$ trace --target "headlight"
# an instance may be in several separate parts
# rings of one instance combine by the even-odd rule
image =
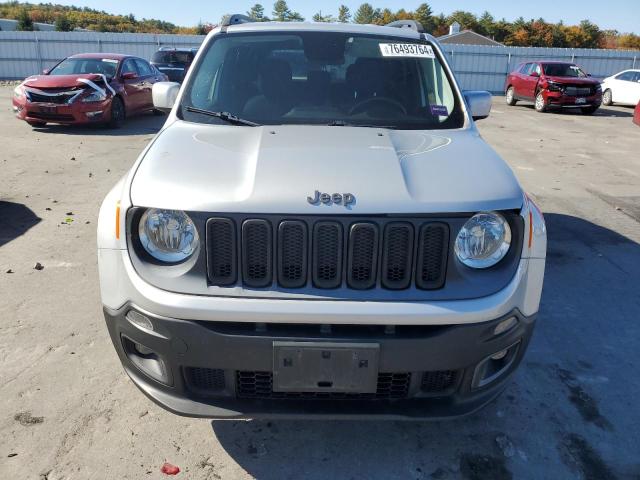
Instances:
[[[14,97],[17,99],[19,99],[23,97],[24,95],[24,90],[22,86],[20,85],[14,89]]]
[[[563,85],[552,81],[548,81],[547,83],[547,87],[549,91],[554,91],[561,92],[563,89]]]
[[[490,267],[496,264],[505,256],[509,249],[511,241],[511,231],[508,223],[502,215],[492,212],[478,213],[467,221],[458,234],[455,243],[455,253],[459,261],[467,266],[480,269]]]
[[[96,91],[95,91],[82,98],[81,102],[96,102],[103,101],[107,98],[106,94]]]
[[[199,238],[196,227],[187,214],[181,211],[156,209],[149,209],[142,215],[139,225],[139,238],[144,249],[154,258],[163,262],[176,263],[188,259],[197,249],[199,242]]]

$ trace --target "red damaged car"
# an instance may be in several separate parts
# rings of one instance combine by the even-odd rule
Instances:
[[[583,113],[592,114],[599,108],[602,102],[602,91],[600,82],[583,71],[578,65],[566,62],[541,61],[521,63],[517,69],[508,75],[505,84],[505,97],[508,105],[515,105],[518,100],[533,101],[537,112],[544,112],[552,108],[580,108]]]
[[[41,127],[47,123],[72,124],[104,123],[115,128],[120,127],[127,117],[143,112],[153,110],[152,87],[155,82],[167,81],[167,77],[143,59],[127,55],[95,53],[74,55],[65,59],[43,74],[29,77],[14,90],[13,107],[16,116],[35,127]]]

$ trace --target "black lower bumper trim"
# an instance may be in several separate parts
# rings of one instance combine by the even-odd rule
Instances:
[[[213,418],[303,417],[360,418],[369,416],[399,419],[426,419],[455,417],[470,413],[480,408],[498,395],[522,359],[534,327],[535,317],[524,317],[517,310],[497,319],[477,324],[416,328],[410,330],[388,329],[387,333],[359,335],[359,328],[327,330],[312,336],[300,335],[300,327],[294,327],[288,334],[286,325],[280,325],[273,332],[258,324],[238,330],[231,324],[211,322],[205,326],[200,322],[172,319],[145,314],[153,322],[155,333],[150,333],[131,324],[125,314],[136,307],[128,305],[117,311],[105,309],[104,313],[112,340],[125,369],[134,382],[144,393],[161,406],[180,415]],[[376,343],[380,349],[378,386],[394,394],[385,394],[321,395],[284,395],[273,391],[269,380],[273,365],[273,341],[351,342],[355,340]],[[520,344],[516,357],[506,370],[489,384],[480,388],[472,388],[472,379],[476,367],[481,361],[516,343]],[[123,337],[154,352],[150,355],[161,360],[172,380],[171,386],[156,381],[139,368],[140,362],[133,362],[123,345]],[[496,336],[492,333],[499,322],[513,316],[519,320],[509,331]],[[257,373],[263,375],[256,380],[263,383],[243,391],[239,378]]]

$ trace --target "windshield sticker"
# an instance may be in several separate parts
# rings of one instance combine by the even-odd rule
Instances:
[[[107,59],[103,58],[102,60],[101,58],[101,61],[110,63],[117,64],[118,62],[118,60],[112,59]]]
[[[448,110],[446,106],[442,105],[431,105],[430,108],[432,115],[444,116],[448,116]]]
[[[379,45],[381,53],[383,57],[408,57],[431,58],[435,58],[435,55],[430,45],[416,44],[380,43]]]

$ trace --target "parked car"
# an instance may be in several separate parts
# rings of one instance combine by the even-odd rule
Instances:
[[[549,61],[523,63],[507,76],[504,89],[507,105],[514,106],[518,100],[533,101],[537,112],[544,112],[552,108],[580,108],[583,113],[592,114],[599,108],[602,102],[602,91],[599,81],[591,77],[578,66],[573,63]]]
[[[112,127],[120,127],[127,116],[153,110],[152,89],[153,84],[160,81],[167,81],[168,77],[157,70],[145,60],[132,56],[116,54],[95,53],[74,55],[63,60],[41,75],[31,76],[14,89],[13,108],[17,118],[24,120],[34,127],[41,127],[48,123],[71,124],[105,123]]]
[[[640,101],[639,101],[634,110],[634,115],[633,119],[634,123],[640,126]]]
[[[176,48],[162,47],[152,55],[151,63],[160,71],[168,76],[170,81],[182,82],[197,52],[196,48]]]
[[[607,105],[618,104],[635,106],[640,100],[640,70],[626,70],[606,78],[602,81],[603,100],[603,104]]]
[[[438,42],[413,21],[394,22],[388,26],[345,24],[287,24],[255,22],[235,14],[209,33],[182,87],[175,83],[158,82],[153,89],[155,107],[170,111],[167,122],[122,180],[108,193],[99,212],[98,259],[103,311],[112,341],[127,374],[146,395],[175,414],[209,417],[307,416],[320,415],[351,417],[367,415],[413,418],[457,416],[474,411],[498,396],[523,358],[533,331],[542,289],[546,251],[546,232],[542,213],[524,192],[510,168],[480,136],[473,120],[488,117],[492,103],[489,92],[462,92]]]

